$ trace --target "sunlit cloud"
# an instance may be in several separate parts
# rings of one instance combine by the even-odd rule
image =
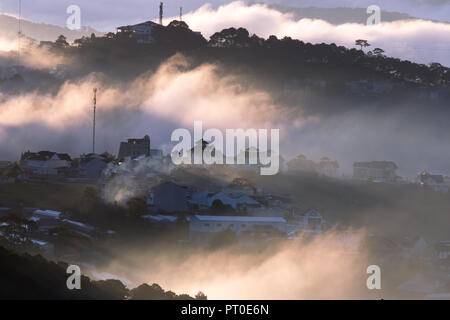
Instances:
[[[207,4],[196,10],[185,15],[184,19],[193,30],[199,30],[207,37],[220,30],[231,27],[244,27],[250,32],[266,38],[271,35],[275,35],[280,38],[287,36],[307,42],[316,43],[334,43],[352,48],[356,39],[366,39],[372,44],[371,48],[380,47],[384,49],[388,55],[404,59],[409,59],[421,63],[439,62],[450,66],[450,48],[448,44],[450,39],[450,24],[419,20],[414,20],[390,22],[383,22],[378,25],[367,26],[360,24],[351,23],[339,25],[332,25],[325,21],[307,19],[295,20],[291,14],[284,14],[265,5],[261,4],[247,5],[242,2],[238,1],[221,6],[216,9]],[[176,17],[166,19],[167,22]]]

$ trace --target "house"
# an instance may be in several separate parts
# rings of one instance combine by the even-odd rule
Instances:
[[[30,220],[36,222],[38,226],[38,231],[42,233],[47,233],[48,231],[49,230],[59,226],[60,224],[61,212],[50,210],[35,210],[29,219]]]
[[[108,160],[104,156],[91,153],[90,154],[82,155],[79,160],[78,169],[80,176],[91,179],[96,179],[100,178],[101,174],[108,164]]]
[[[133,39],[139,44],[164,44],[176,42],[179,43],[188,43],[201,44],[206,42],[201,33],[199,32],[192,31],[184,21],[172,20],[168,26],[164,26],[161,21],[159,24],[152,21],[148,21],[132,25],[121,26],[116,28],[116,37],[125,37]]]
[[[249,196],[253,196],[257,194],[258,190],[257,189],[248,179],[244,178],[236,178],[232,180],[232,182],[223,190],[226,192],[239,192],[245,194]]]
[[[172,225],[178,222],[178,217],[176,216],[169,215],[153,214],[150,214],[142,216],[143,219],[147,221],[154,227],[163,227],[167,226]]]
[[[322,157],[319,162],[316,166],[318,173],[324,176],[333,177],[337,177],[338,175],[339,163],[336,161],[332,161],[327,157]]]
[[[296,236],[300,233],[311,234],[318,234],[323,232],[325,227],[325,221],[320,212],[314,209],[309,209],[303,214],[298,216],[293,214],[288,215],[289,217],[288,221],[289,221],[288,229],[290,234]]]
[[[155,42],[155,31],[164,29],[165,27],[161,25],[151,21],[147,21],[145,22],[133,25],[121,26],[116,28],[118,35],[126,35],[136,40],[137,43],[144,44],[150,44]]]
[[[189,232],[190,240],[197,243],[206,243],[211,241],[219,232],[230,231],[234,233],[239,237],[256,233],[262,234],[268,236],[276,237],[282,235],[286,235],[286,221],[284,218],[276,217],[259,217],[237,216],[211,216],[195,215],[189,219]]]
[[[434,245],[435,253],[436,253],[437,263],[441,268],[450,269],[450,241],[442,241]]]
[[[372,161],[370,162],[355,162],[353,165],[353,176],[355,179],[375,181],[391,182],[395,180],[397,176],[396,171],[398,168],[394,162],[390,161]]]
[[[117,159],[120,161],[122,161],[126,158],[134,159],[140,156],[150,157],[150,139],[148,135],[145,135],[142,139],[132,138],[127,140],[127,142],[121,142]]]
[[[161,160],[163,160],[164,157],[163,152],[162,150],[158,149],[150,149],[150,157],[154,159]]]
[[[187,187],[179,185],[172,181],[168,181],[160,184],[152,188],[152,202],[154,207],[165,212],[184,212],[188,210],[188,191]]]
[[[12,167],[12,162],[10,161],[0,161],[0,173],[4,170],[10,167],[11,165]]]
[[[251,197],[245,194],[238,192],[220,192],[215,194],[207,199],[208,207],[211,207],[216,204],[222,206],[229,206],[235,210],[240,211],[246,211],[247,208],[259,208],[263,206],[260,203]]]
[[[313,160],[309,160],[306,156],[302,154],[294,158],[287,162],[287,168],[289,172],[298,172],[296,173],[303,172],[303,173],[307,172],[311,173],[312,172],[316,172],[316,165],[314,161]]]
[[[449,191],[450,183],[449,179],[443,176],[444,175],[439,175],[431,174],[426,171],[423,171],[423,172],[419,174],[416,180],[417,183],[421,186],[430,188],[437,192],[441,192],[446,193]]]
[[[20,165],[23,170],[25,174],[32,176],[57,176],[59,168],[67,168],[71,167],[72,162],[71,158],[68,154],[64,153],[59,153],[48,151],[40,151],[35,153],[28,151],[21,155]]]
[[[230,190],[218,192],[203,191],[191,192],[189,201],[195,210],[204,210],[202,211],[213,209],[218,210],[216,209],[222,208],[229,207],[230,210],[241,211],[245,212],[249,209],[263,208],[262,204],[257,201],[249,195],[245,193],[235,190]]]

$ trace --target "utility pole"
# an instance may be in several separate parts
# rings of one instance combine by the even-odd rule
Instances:
[[[97,100],[96,98],[97,92],[97,88],[94,88],[93,91],[94,95],[93,100],[93,138],[92,153],[95,153],[95,135],[96,117],[96,104]]]
[[[159,18],[159,21],[160,25],[163,25],[163,2],[160,2]]]
[[[182,21],[182,11],[183,7],[180,7],[180,21]]]

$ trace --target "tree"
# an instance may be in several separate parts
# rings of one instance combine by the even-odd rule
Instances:
[[[211,212],[217,215],[224,215],[234,211],[233,207],[232,206],[228,204],[224,204],[220,199],[215,199],[212,203],[210,208]]]
[[[107,163],[108,163],[112,162],[116,160],[116,157],[115,156],[111,154],[106,151],[99,155],[103,157],[104,157]]]
[[[225,29],[212,35],[209,42],[209,46],[214,47],[250,47],[252,42],[249,37],[249,33],[246,29],[242,28],[237,29],[233,28],[228,28],[230,29]]]
[[[7,177],[12,178],[17,178],[23,172],[21,168],[17,162],[16,161],[13,165],[6,169],[4,173]]]
[[[7,216],[0,219],[0,222],[6,224],[6,226],[3,230],[3,236],[9,245],[16,246],[25,244],[31,241],[31,234],[37,227],[36,222],[22,218],[15,214],[11,214]]]
[[[207,296],[201,291],[200,291],[195,295],[195,299],[198,300],[207,300]]]
[[[362,51],[364,46],[365,49],[365,47],[369,47],[370,45],[367,40],[361,39],[359,39],[355,41],[355,45],[357,46],[361,46],[360,47]]]
[[[374,55],[379,56],[383,56],[383,55],[385,51],[383,49],[379,48],[374,48],[376,49],[372,49],[374,50],[372,51]]]
[[[64,48],[68,46],[69,46],[69,42],[68,44],[67,39],[64,35],[60,35],[55,42],[55,45],[60,48]]]
[[[83,213],[88,213],[94,209],[98,204],[100,200],[99,197],[97,190],[93,187],[86,187],[84,191],[83,192],[80,203],[80,211]]]
[[[133,197],[135,198],[132,198],[127,201],[128,213],[132,216],[140,216],[145,213],[146,213],[147,209],[147,205],[145,200],[141,198]]]

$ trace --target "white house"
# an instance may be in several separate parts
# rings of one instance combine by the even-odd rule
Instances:
[[[69,155],[64,153],[59,153],[47,151],[41,151],[36,153],[27,151],[22,155],[20,161],[21,168],[28,174],[44,176],[53,175],[57,175],[59,168],[67,168],[71,167],[71,159]]]
[[[250,234],[254,232],[259,232],[267,236],[285,235],[287,231],[286,219],[278,217],[260,217],[238,216],[209,216],[195,215],[189,219],[189,232],[191,241],[199,243],[203,243],[208,242],[214,238],[218,233],[226,231],[234,232],[237,236],[241,236],[245,234]]]
[[[100,178],[101,174],[108,164],[108,160],[104,156],[96,154],[90,153],[91,154],[81,155],[79,163],[79,172],[80,176],[85,177],[91,179],[96,179]]]
[[[331,177],[337,177],[338,175],[339,163],[336,161],[332,161],[327,157],[322,157],[316,167],[317,170],[321,175]]]
[[[394,162],[390,161],[372,161],[370,162],[355,162],[353,165],[353,176],[355,179],[368,180],[376,182],[390,182],[395,181],[396,177],[397,177],[396,172],[398,168]]]
[[[311,234],[318,234],[323,232],[325,227],[325,221],[321,214],[316,210],[312,209],[301,215],[289,220],[288,230],[291,236],[296,236],[300,233]]]

